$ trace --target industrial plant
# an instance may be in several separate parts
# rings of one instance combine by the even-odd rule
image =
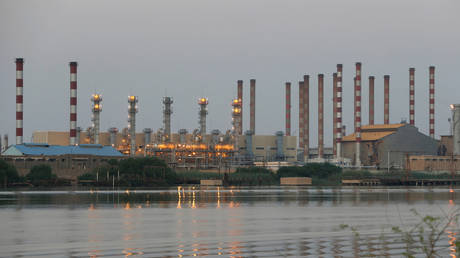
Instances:
[[[435,80],[435,66],[430,66],[428,70],[429,74],[429,135],[423,135],[415,126],[415,68],[409,68],[409,98],[408,105],[409,123],[403,122],[395,124],[390,124],[390,75],[384,75],[383,114],[383,124],[375,124],[375,76],[369,76],[368,116],[368,124],[362,125],[362,63],[355,63],[354,90],[354,132],[346,136],[343,121],[343,73],[343,64],[337,64],[336,71],[332,74],[333,82],[331,86],[333,93],[332,110],[333,132],[330,136],[334,145],[328,147],[324,146],[324,113],[324,74],[317,74],[318,107],[310,108],[310,75],[303,75],[303,80],[298,82],[298,128],[292,130],[291,123],[291,82],[285,82],[285,131],[274,132],[273,135],[258,135],[256,129],[256,79],[249,80],[249,128],[244,132],[243,125],[244,114],[243,105],[243,80],[238,80],[236,84],[236,95],[230,104],[231,108],[232,120],[228,122],[230,128],[224,132],[217,130],[208,130],[207,125],[208,105],[211,100],[205,97],[197,99],[198,121],[196,129],[181,128],[175,133],[171,131],[174,101],[172,96],[163,96],[163,124],[159,129],[147,128],[141,130],[136,127],[136,116],[139,111],[138,103],[143,100],[133,95],[127,97],[127,127],[100,129],[100,118],[103,114],[102,109],[102,93],[96,93],[91,96],[92,126],[84,130],[77,125],[77,62],[70,62],[70,115],[69,131],[33,131],[33,143],[23,143],[23,95],[27,88],[23,83],[24,59],[16,58],[16,145],[8,145],[8,136],[4,135],[2,154],[4,158],[17,164],[19,160],[33,162],[45,162],[56,159],[60,155],[70,156],[66,169],[80,168],[90,169],[95,159],[89,158],[96,155],[100,159],[118,158],[140,156],[153,156],[163,159],[172,167],[185,170],[200,169],[229,171],[241,166],[300,165],[310,162],[330,162],[341,166],[382,169],[395,168],[421,168],[430,159],[430,170],[440,166],[433,163],[433,156],[460,155],[460,129],[456,124],[460,119],[459,105],[453,105],[453,137],[445,137],[440,141],[435,138]],[[310,142],[310,126],[317,126],[318,136],[316,145]],[[318,121],[310,121],[310,112],[318,112]],[[54,146],[74,146],[65,151]],[[72,159],[79,161],[78,166],[71,165]],[[448,151],[438,152],[447,146],[450,146]],[[99,149],[101,154],[95,155],[94,149]],[[92,160],[82,165],[83,159]],[[292,131],[298,131],[298,135],[292,135]],[[453,169],[460,169],[460,164]]]

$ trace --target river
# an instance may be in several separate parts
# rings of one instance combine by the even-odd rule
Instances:
[[[279,187],[235,188],[187,186],[181,187],[155,189],[81,190],[71,189],[43,191],[29,191],[8,190],[0,192],[0,257],[123,257],[127,256],[160,257],[220,256],[227,257],[357,257],[368,256],[399,257],[406,251],[406,245],[400,238],[401,234],[393,232],[391,228],[397,226],[404,230],[408,230],[421,221],[420,216],[428,215],[445,217],[456,212],[460,189],[438,188],[369,188],[359,187],[353,188]],[[438,252],[442,257],[455,257],[455,241],[458,227],[453,221],[441,234]],[[422,252],[414,246],[413,251],[417,257],[423,257]],[[421,215],[415,215],[414,210]]]

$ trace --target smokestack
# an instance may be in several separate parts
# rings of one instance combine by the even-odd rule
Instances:
[[[375,96],[374,89],[374,85],[375,77],[373,76],[369,76],[369,125],[374,125],[374,110],[375,104],[374,100]]]
[[[237,97],[239,101],[241,104],[240,110],[241,110],[240,114],[240,118],[238,132],[239,135],[242,135],[243,131],[243,82],[242,80],[238,80],[237,83]]]
[[[118,129],[114,127],[112,127],[108,130],[109,134],[110,144],[112,147],[115,147],[116,143],[116,136],[118,132]]]
[[[337,64],[337,101],[336,99],[337,103],[336,109],[337,113],[337,140],[336,138],[337,144],[337,159],[341,159],[342,157],[341,143],[342,137],[342,71],[343,67],[342,64]]]
[[[102,111],[102,107],[101,104],[102,98],[100,94],[93,94],[91,98],[92,102],[93,102],[92,107],[92,111],[93,115],[92,119],[93,123],[94,143],[98,144],[100,143],[99,139],[100,129],[100,112]],[[79,144],[79,141],[77,141],[77,144]]]
[[[199,116],[199,123],[200,129],[199,134],[203,137],[205,136],[206,132],[206,117],[208,113],[207,108],[208,103],[208,99],[206,98],[201,98],[200,100],[199,98],[199,103],[198,103],[200,107]]]
[[[389,117],[390,113],[389,108],[389,91],[390,91],[389,87],[390,79],[390,75],[384,75],[384,124],[389,124]]]
[[[304,93],[303,91],[304,97],[303,95],[304,101],[303,100],[304,105],[304,151],[304,155],[308,160],[309,158],[309,77],[308,75],[304,75]]]
[[[355,87],[355,124],[356,146],[356,165],[357,167],[361,167],[360,153],[361,151],[361,63],[358,62],[354,65],[356,66]]]
[[[77,62],[71,62],[69,63],[70,69],[70,141],[70,145],[76,145],[76,138],[77,116],[77,65],[78,67]]]
[[[305,150],[304,149],[304,116],[305,118],[304,111],[304,83],[303,81],[299,81],[299,149]],[[304,154],[304,159],[302,160],[305,160],[305,156]]]
[[[291,84],[290,82],[286,82],[285,86],[286,102],[286,108],[285,113],[286,111],[285,126],[286,136],[290,136],[291,134]]]
[[[136,150],[136,114],[138,111],[137,102],[138,104],[138,97],[134,96],[129,96],[128,99],[129,106],[128,109],[128,120],[129,124],[128,127],[130,139],[130,156],[135,156]]]
[[[409,68],[409,115],[410,125],[415,125],[415,108],[414,110],[415,104],[415,68]]]
[[[336,98],[337,92],[337,73],[333,73],[333,98],[332,96],[333,104],[333,109],[332,107],[333,113],[333,139],[332,143],[333,149],[333,157],[335,158],[337,154],[336,138],[337,128],[337,107],[336,109],[337,101],[337,96]]]
[[[434,108],[435,102],[435,90],[434,86],[435,82],[435,67],[430,65],[429,70],[429,131],[430,137],[435,138],[435,106]]]
[[[322,159],[323,158],[324,148],[324,118],[323,120],[324,114],[324,102],[323,104],[324,98],[324,75],[319,73],[318,78],[318,158]]]
[[[171,106],[171,105],[173,102],[173,101],[171,97],[164,97],[163,100],[164,107],[163,108],[163,117],[164,129],[165,141],[168,142],[170,141],[171,135],[171,115],[173,112]]]
[[[256,97],[255,95],[256,81],[255,79],[251,79],[250,82],[250,129],[255,136],[255,114],[256,110],[255,105]]]
[[[23,66],[24,62],[23,58],[16,58],[16,62],[15,60],[16,66],[16,144],[19,145],[23,144]]]

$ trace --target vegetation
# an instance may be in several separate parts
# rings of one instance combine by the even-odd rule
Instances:
[[[52,186],[59,185],[63,184],[63,182],[59,180],[58,180],[56,175],[52,173],[52,168],[48,165],[37,165],[32,167],[30,171],[26,176],[27,181],[29,181],[32,185],[37,186]]]
[[[242,185],[246,186],[265,185],[279,185],[279,176],[271,171],[265,168],[255,167],[248,168],[238,168],[235,173],[227,174],[224,179],[224,183],[230,185],[236,185],[240,186]]]
[[[301,167],[295,166],[281,167],[277,173],[279,177],[311,177],[313,185],[338,185],[341,183],[341,179],[342,169],[339,167],[329,163],[311,163],[305,165]]]
[[[7,163],[3,160],[0,160],[0,178],[1,186],[5,187],[10,186],[15,183],[23,182],[25,178],[20,177],[15,167]]]

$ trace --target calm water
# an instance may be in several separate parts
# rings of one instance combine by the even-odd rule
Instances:
[[[414,208],[422,215],[443,215],[457,209],[460,189],[436,188],[325,188],[321,189],[310,187],[224,188],[177,187],[165,189],[147,190],[33,191],[0,191],[0,257],[40,256],[47,257],[118,257],[135,255],[150,257],[220,256],[229,257],[351,257],[374,256],[400,256],[406,248],[391,231],[392,226],[411,226],[420,221],[410,210]],[[448,227],[439,243],[442,257],[454,256],[455,248],[451,247],[455,234]],[[341,229],[341,223],[356,227],[359,237],[349,229]]]

